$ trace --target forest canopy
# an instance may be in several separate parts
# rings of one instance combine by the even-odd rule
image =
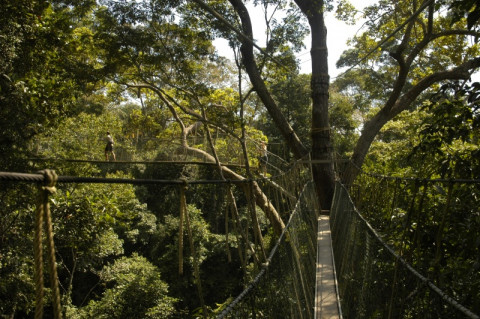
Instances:
[[[204,305],[197,298],[194,258],[185,261],[187,275],[178,280],[176,258],[181,221],[178,213],[179,189],[148,186],[69,184],[51,196],[64,316],[75,318],[105,317],[130,318],[134,314],[147,318],[190,317],[209,310],[213,314],[222,303],[242,288],[242,278],[252,275],[258,265],[239,256],[228,262],[223,249],[228,236],[223,215],[230,195],[239,202],[239,223],[258,223],[255,236],[261,236],[270,245],[286,225],[287,216],[271,202],[271,194],[255,180],[274,176],[299,160],[312,159],[312,177],[322,210],[330,209],[335,179],[351,186],[362,171],[423,178],[477,179],[480,173],[479,152],[479,83],[472,80],[480,68],[479,39],[480,6],[473,0],[380,1],[359,11],[347,0],[243,1],[161,0],[123,1],[29,0],[4,0],[0,6],[0,163],[2,171],[31,172],[50,166],[62,175],[171,180],[254,180],[251,188],[234,187],[232,191],[209,185],[190,191],[191,200],[186,206],[201,263],[210,267],[202,272],[206,283]],[[0,217],[0,313],[6,317],[29,318],[35,307],[32,257],[34,196],[36,189],[30,184],[1,182],[0,186],[3,205]],[[365,20],[364,28],[352,38],[336,65],[348,69],[332,82],[328,75],[326,35],[336,36],[324,22],[324,12],[333,10],[341,20]],[[263,11],[266,25],[264,44],[252,41],[251,9]],[[298,55],[308,33],[311,37],[312,74],[300,74]],[[235,58],[231,61],[219,55],[212,42],[219,38],[227,40]],[[107,131],[113,137],[117,164],[110,163],[105,151]],[[268,145],[268,170],[263,171],[259,151],[262,141]],[[229,249],[242,249],[239,237],[229,242]],[[164,162],[164,166],[145,164],[153,161]],[[213,165],[193,165],[189,162],[206,162]],[[254,203],[249,203],[247,194],[253,194]],[[252,251],[243,254],[254,259]]]

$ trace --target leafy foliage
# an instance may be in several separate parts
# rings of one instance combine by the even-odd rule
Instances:
[[[2,160],[5,164],[17,166],[21,163],[10,159],[26,153],[25,145],[31,137],[54,125],[72,110],[80,93],[88,94],[92,87],[85,84],[95,81],[88,72],[92,69],[81,61],[83,52],[77,52],[78,44],[76,30],[82,22],[83,15],[71,16],[69,7],[56,6],[46,1],[9,1],[2,5],[0,28],[5,36],[1,38],[0,48],[3,62],[0,71],[0,100],[3,106],[0,110],[2,131],[0,141]]]
[[[0,190],[1,198],[3,203],[0,218],[0,253],[1,257],[0,262],[0,313],[7,315],[11,315],[15,314],[24,315],[28,314],[34,306],[35,295],[34,297],[35,286],[33,278],[33,264],[32,245],[33,229],[32,229],[34,213],[31,200],[35,195],[35,189],[29,185],[23,185],[15,187],[15,185],[2,183]]]
[[[357,207],[390,246],[420,273],[428,278],[445,293],[475,313],[480,310],[476,301],[479,297],[478,290],[480,284],[478,256],[479,252],[478,233],[480,220],[478,210],[474,203],[478,200],[478,184],[464,183],[460,180],[450,182],[397,179],[385,179],[380,176],[370,176],[366,174],[361,176],[358,185],[362,185],[355,194]]]
[[[471,29],[478,25],[478,21],[480,20],[480,6],[477,1],[473,0],[454,0],[451,5],[453,21],[457,21],[466,16],[467,18],[467,25],[468,29]]]
[[[116,260],[114,264],[106,266],[100,273],[100,277],[103,283],[109,287],[104,292],[101,299],[97,301],[91,301],[87,307],[82,311],[85,315],[79,316],[82,318],[131,318],[135,317],[150,318],[173,318],[174,312],[174,304],[176,300],[167,296],[168,288],[167,284],[160,279],[161,275],[156,267],[149,263],[147,259],[135,254],[131,257],[124,257]]]
[[[412,154],[421,161],[427,159],[431,170],[435,169],[439,176],[453,178],[477,178],[480,172],[479,153],[478,145],[480,122],[479,104],[480,84],[476,82],[470,85],[466,84],[460,86],[458,83],[449,83],[442,86],[437,93],[433,94],[429,102],[424,105],[430,116],[424,120],[420,132],[420,139]]]
[[[241,46],[237,35],[217,21],[212,21],[192,3],[173,0],[150,1],[4,0],[0,9],[0,162],[4,170],[34,171],[41,166],[54,165],[60,175],[151,178],[158,179],[222,179],[216,168],[173,164],[157,164],[29,162],[31,156],[76,160],[102,160],[106,130],[113,133],[118,160],[163,160],[173,158],[187,160],[214,153],[206,137],[211,132],[215,151],[221,162],[258,164],[256,142],[269,141],[269,151],[291,158],[292,152],[274,148],[283,144],[282,133],[260,101],[260,91],[244,81],[240,55],[236,55],[237,70],[217,55],[211,41],[217,36],[225,37],[234,50]],[[203,310],[195,286],[193,254],[189,245],[184,245],[184,261],[178,259],[179,239],[187,240],[188,232],[180,234],[178,187],[94,184],[90,185],[62,185],[51,199],[60,278],[66,313],[73,318],[130,318],[135,317],[156,318],[199,315]],[[411,16],[416,1],[379,2],[365,11],[368,30],[352,39],[353,48],[345,52],[338,66],[356,66],[355,70],[337,79],[331,91],[329,113],[335,147],[340,156],[350,156],[365,127],[391,99],[392,94],[402,95],[424,80],[478,56],[479,46],[469,38],[478,26],[478,3],[467,1],[438,1],[433,9],[454,8],[453,16],[441,13],[430,21],[425,10],[408,28],[394,34],[376,50],[369,52]],[[478,100],[480,85],[445,85],[441,82],[432,84],[399,114],[380,129],[365,162],[376,171],[438,177],[476,178],[480,172],[478,160]],[[467,255],[478,254],[478,215],[474,201],[451,203],[455,210],[441,227],[435,210],[446,201],[444,186],[425,191],[423,227],[407,223],[409,200],[400,201],[393,211],[379,211],[391,224],[379,218],[378,227],[397,234],[407,228],[406,245],[417,245],[427,252],[424,257],[415,256],[417,263],[442,282],[458,275],[459,280],[450,287],[456,292],[469,284],[461,274],[478,270],[478,262]],[[203,185],[187,190],[188,212],[208,311],[242,289],[242,280],[257,268],[235,230],[226,245],[226,190],[221,187]],[[310,75],[299,75],[294,53],[300,49],[307,31],[303,13],[289,1],[255,1],[265,9],[265,20],[269,22],[265,51],[275,57],[275,62],[257,53],[258,71],[280,111],[303,143],[309,147],[312,121]],[[9,317],[29,318],[34,306],[31,254],[34,188],[24,185],[2,184],[0,224],[0,312]],[[208,3],[239,29],[240,20],[228,2],[212,1]],[[248,203],[241,190],[235,189],[241,227],[250,225]],[[343,19],[350,19],[356,12],[346,0],[337,9]],[[259,226],[268,244],[275,238],[263,215]],[[477,194],[479,190],[465,186],[458,190],[459,194]],[[287,13],[280,19],[269,15],[271,9]],[[404,61],[410,63],[408,72],[397,74]],[[393,246],[403,245],[398,236],[391,236]],[[178,276],[179,261],[185,266],[185,276]],[[229,259],[225,250],[241,252]],[[430,22],[435,33],[425,36]],[[408,195],[416,194],[415,188],[405,188]],[[453,257],[455,248],[466,252]],[[404,80],[403,86],[393,87],[399,80]],[[245,157],[241,143],[246,142]],[[471,287],[479,287],[476,278]],[[431,251],[433,241],[438,251]],[[436,95],[427,94],[441,88]],[[441,231],[443,239],[435,241]]]
[[[272,72],[270,82],[270,88],[275,99],[279,107],[285,115],[286,119],[292,127],[307,145],[310,145],[311,107],[310,95],[311,95],[309,84],[310,82],[309,76],[304,74],[296,75],[286,75],[281,71],[276,73]],[[283,139],[277,127],[269,119],[266,110],[262,108],[262,114],[257,123],[259,129],[267,135],[270,146],[269,150],[275,154],[285,154],[287,159],[291,156],[290,151],[283,150],[275,145],[283,144]]]

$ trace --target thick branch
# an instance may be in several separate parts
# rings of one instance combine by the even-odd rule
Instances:
[[[263,211],[270,222],[277,235],[280,234],[285,226],[280,216],[273,205],[271,203],[256,182],[253,182],[253,189],[256,202],[256,205],[260,207]],[[208,162],[215,163],[215,158],[209,153],[199,149],[187,146],[186,145],[186,149],[200,157],[204,158]],[[222,172],[225,178],[231,180],[245,180],[245,178],[231,170],[227,167],[221,165]]]
[[[469,78],[472,71],[480,67],[480,56],[467,61],[459,66],[447,71],[439,72],[430,75],[426,77],[421,80],[413,87],[404,94],[402,96],[392,109],[391,114],[391,118],[392,118],[408,108],[415,99],[424,91],[434,84],[446,80],[465,80]]]
[[[249,76],[251,82],[256,91],[282,135],[296,157],[300,158],[307,154],[307,150],[300,140],[291,126],[285,118],[278,106],[271,96],[258,70],[253,51],[253,45],[252,43],[241,38],[242,45],[241,50],[244,65]],[[230,0],[230,2],[241,19],[243,32],[247,37],[252,38],[252,26],[248,11],[241,0]]]
[[[431,35],[433,33],[434,17],[434,13],[435,1],[431,1],[433,2],[429,5],[428,16],[428,27],[427,31],[428,35]]]
[[[459,35],[471,36],[474,37],[480,37],[480,32],[473,30],[447,30],[445,31],[432,34],[432,40],[435,39],[443,37]]]
[[[413,62],[418,56],[419,53],[424,49],[433,41],[439,38],[458,35],[462,35],[479,36],[480,34],[477,32],[466,30],[452,30],[441,32],[435,34],[431,34],[431,29],[429,31],[421,42],[420,42],[414,47],[405,60],[397,59],[399,63],[399,75],[396,80],[393,86],[393,90],[388,100],[385,104],[384,109],[389,109],[393,107],[398,104],[397,102],[407,79],[408,73]],[[445,72],[441,72],[431,76],[435,77],[440,76]],[[450,71],[445,71],[450,73],[457,69],[454,73],[459,72],[457,68]],[[431,81],[429,76],[423,80]],[[460,77],[463,78],[468,78],[468,74],[466,77]],[[447,79],[449,79],[447,74]],[[451,79],[456,79],[455,77]],[[422,91],[425,89],[424,87]]]
[[[182,133],[181,139],[182,145],[185,149],[202,158],[208,162],[215,163],[216,161],[214,156],[205,151],[195,148],[189,146],[186,138],[191,130],[205,122],[203,117],[199,114],[195,112],[195,115],[202,119],[202,121],[197,122],[186,128],[172,104],[165,97],[160,89],[150,85],[144,85],[143,87],[153,90],[166,105],[181,127]],[[256,182],[253,182],[253,189],[255,196],[256,203],[264,212],[271,223],[273,228],[277,234],[280,234],[285,226],[280,216]],[[245,178],[226,167],[221,165],[222,172],[226,179],[237,180],[245,180]]]
[[[403,54],[411,38],[411,34],[414,26],[415,24],[415,20],[412,20],[411,22],[407,24],[407,27],[401,43],[400,44],[397,48],[395,52],[393,52],[390,54],[398,63],[401,67],[404,66],[405,62],[403,56]]]
[[[374,139],[383,126],[401,112],[408,109],[419,95],[434,84],[446,80],[464,80],[470,77],[472,70],[480,68],[480,56],[466,62],[459,66],[447,71],[439,72],[430,75],[424,78],[399,98],[391,108],[382,108],[371,120],[366,123],[352,155],[352,163],[347,169],[345,173],[344,180],[345,184],[349,185],[355,178],[364,161],[366,155]]]
[[[183,105],[176,102],[174,98],[173,98],[168,94],[154,85],[147,83],[145,84],[123,84],[128,87],[133,88],[142,88],[149,89],[156,93],[157,95],[162,96],[164,100],[168,99],[166,103],[170,101],[180,108],[184,113],[191,116],[195,119],[201,122],[214,126],[233,137],[239,141],[242,139],[232,130],[227,127],[221,123],[213,122],[206,119],[199,113]]]

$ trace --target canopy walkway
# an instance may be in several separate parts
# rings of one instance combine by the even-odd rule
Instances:
[[[310,177],[308,161],[303,161],[284,174],[269,179],[249,180],[165,180],[121,178],[58,176],[54,182],[58,185],[65,183],[127,183],[137,185],[155,185],[161,187],[179,187],[212,184],[227,186],[258,183],[285,221],[285,228],[275,241],[268,246],[272,249],[262,257],[258,234],[253,230],[244,230],[244,259],[255,254],[253,271],[245,272],[245,288],[237,295],[225,296],[223,307],[214,315],[219,318],[479,318],[480,300],[477,292],[446,290],[438,284],[445,282],[449,274],[439,278],[435,270],[442,266],[438,250],[446,235],[445,218],[441,222],[423,219],[428,215],[423,209],[428,201],[437,202],[436,209],[445,213],[452,209],[453,202],[466,194],[455,193],[454,182],[449,180],[436,180],[447,185],[447,190],[428,180],[411,179],[409,188],[407,179],[396,179],[378,178],[377,188],[373,189],[373,182],[366,183],[365,179],[374,177],[365,175],[349,190],[338,182],[329,216],[322,215]],[[45,183],[48,175],[0,172],[0,182],[24,182]],[[426,237],[428,228],[438,227],[432,253],[425,252],[424,244],[433,242]],[[374,219],[373,228],[366,218],[387,213],[390,225],[379,219]],[[50,193],[40,197],[38,205],[44,207]],[[472,185],[467,192],[479,187],[478,181],[462,181]],[[435,264],[429,264],[422,254],[431,254]],[[55,185],[50,183],[48,187],[40,187],[40,192],[50,191]],[[188,196],[181,190],[181,203],[185,203]],[[201,274],[196,267],[195,277],[200,278]],[[409,194],[403,199],[401,193]],[[477,204],[473,198],[472,207]],[[203,294],[199,286],[198,293]]]
[[[105,160],[103,154],[95,153],[83,154],[74,158],[69,158],[66,154],[51,157],[56,151],[49,141],[38,141],[30,147],[30,152],[36,156],[28,160],[37,163],[43,163],[43,167],[51,165],[56,168],[58,164],[65,163],[70,163],[102,165],[112,165],[113,161],[117,166],[126,165],[159,165],[163,164],[206,165],[216,165],[214,161],[209,161],[185,149],[178,141],[178,137],[173,137],[169,138],[121,138],[115,147],[116,161],[111,160]],[[267,167],[269,171],[279,174],[288,169],[290,163],[285,160],[288,149],[284,143],[269,142],[267,151],[268,157]],[[227,144],[227,156],[220,154],[219,159],[223,166],[234,168],[244,168],[245,164],[243,156],[231,156],[237,153],[241,146],[235,140],[230,140]],[[142,160],[138,160],[139,155],[132,150],[132,144],[137,146],[151,143],[151,148],[155,145],[154,149],[167,149],[168,151],[156,155],[156,157],[147,159],[141,156]],[[193,135],[187,138],[189,145],[194,145],[201,150],[208,144],[205,137]],[[259,142],[247,136],[248,142],[258,147]],[[76,137],[84,143],[92,143],[84,137]],[[214,137],[214,141],[219,137],[218,132]],[[226,138],[222,134],[220,137]],[[232,157],[237,159],[232,161]]]
[[[159,161],[154,161],[156,160],[148,161],[119,160],[114,161],[112,160],[107,161],[105,160],[94,160],[72,159],[67,159],[45,158],[31,158],[30,161],[40,162],[45,163],[56,163],[60,162],[75,163],[100,164],[104,164],[113,165],[111,164],[120,165],[138,164],[149,165],[163,165],[167,164],[188,165],[204,165],[215,166],[216,162],[196,161],[169,160]],[[233,163],[222,163],[223,166],[234,168],[244,168],[245,165]]]

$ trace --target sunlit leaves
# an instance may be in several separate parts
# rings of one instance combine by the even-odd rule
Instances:
[[[5,31],[4,36],[0,42],[1,55],[4,60],[2,67],[0,99],[3,106],[0,112],[2,131],[0,138],[2,150],[2,158],[7,158],[25,151],[24,147],[26,142],[35,135],[54,125],[74,107],[79,91],[83,89],[83,94],[88,93],[89,88],[86,83],[93,80],[88,66],[85,62],[85,53],[78,50],[79,44],[75,42],[75,30],[83,21],[85,11],[73,17],[69,6],[53,5],[44,1],[7,1],[2,6],[2,17],[7,18],[0,23],[0,28]],[[90,7],[85,4],[84,9]]]
[[[478,146],[480,130],[480,114],[479,107],[480,85],[476,82],[471,85],[460,86],[455,83],[446,84],[435,94],[431,98],[425,108],[431,115],[424,120],[420,133],[422,138],[414,150],[415,156],[431,157],[435,159],[431,164],[435,164],[441,176],[454,176],[458,178],[476,178],[480,168],[477,158],[480,153]]]
[[[116,147],[122,145],[121,138],[122,136],[121,125],[118,118],[111,112],[107,112],[99,116],[94,114],[81,113],[77,116],[66,119],[55,128],[38,137],[35,141],[35,147],[38,156],[52,158],[50,157],[69,159],[91,159],[100,160],[104,159],[105,138],[107,130],[113,134],[116,143]]]
[[[473,29],[474,27],[478,27],[478,22],[480,19],[480,6],[476,0],[457,0],[453,1],[450,8],[452,9],[452,18],[454,22],[466,17],[467,21],[468,29]]]
[[[376,140],[372,145],[366,160],[365,167],[383,173],[422,177],[431,175],[432,171],[423,166],[424,162],[412,162],[408,157],[412,149],[422,139],[418,134],[418,128],[424,119],[428,116],[425,111],[419,110],[413,110],[408,112],[404,112],[388,123],[384,126],[378,135]]]
[[[159,270],[144,257],[135,254],[131,257],[124,257],[117,260],[111,265],[105,266],[100,273],[100,277],[103,283],[109,287],[104,292],[100,300],[90,302],[86,309],[82,309],[83,317],[88,318],[94,317],[97,318],[132,318],[141,316],[143,318],[170,318],[174,312],[175,299],[168,296],[168,286],[161,278]]]
[[[310,33],[306,25],[306,20],[303,14],[297,8],[293,7],[287,10],[284,17],[279,21],[273,19],[271,27],[272,29],[271,38],[268,44],[267,49],[274,52],[283,48],[286,47],[294,52],[298,52],[304,48],[303,40]]]
[[[310,77],[304,74],[298,75],[287,74],[280,70],[273,68],[277,72],[273,71],[269,80],[272,94],[283,114],[298,136],[308,145],[310,137],[311,109],[311,100]],[[264,131],[266,135],[271,137],[273,141],[278,142],[282,140],[281,134],[279,133],[278,129],[272,122],[268,120],[268,116],[265,113],[259,120],[260,128]]]
[[[96,13],[100,23],[96,29],[96,37],[102,44],[105,54],[103,58],[105,65],[114,70],[122,70],[130,75],[125,74],[126,78],[149,80],[159,85],[178,82],[183,84],[192,83],[192,75],[196,68],[196,61],[203,59],[213,52],[212,45],[202,32],[198,32],[193,26],[183,27],[164,16],[161,8],[154,3],[143,2],[139,5],[133,3],[115,3],[107,9],[100,10]],[[159,19],[153,19],[154,15],[159,15]]]
[[[356,67],[368,65],[375,68],[379,72],[390,72],[381,69],[391,63],[398,64],[389,55],[401,49],[401,54],[405,57],[410,54],[418,55],[418,61],[413,64],[412,72],[416,72],[417,68],[421,70],[430,69],[429,73],[435,72],[451,65],[459,64],[467,58],[476,55],[465,56],[465,50],[473,44],[466,40],[470,39],[461,31],[447,35],[451,30],[465,30],[465,20],[460,20],[454,26],[445,14],[439,13],[433,22],[433,33],[435,37],[429,38],[427,26],[427,16],[426,11],[422,12],[414,20],[411,12],[417,9],[411,1],[401,1],[391,5],[387,2],[381,2],[365,9],[369,29],[359,36],[355,37],[350,43],[356,47],[341,58],[338,65],[347,66],[355,65],[363,59],[365,60]],[[395,28],[409,19],[411,19],[409,30],[405,25],[400,31]],[[379,55],[380,49],[376,52],[370,51],[382,41],[381,48],[383,55]],[[441,10],[445,4],[439,4],[434,10]],[[421,41],[431,41],[426,47]],[[417,53],[414,48],[421,49]],[[368,56],[362,54],[369,52]],[[408,31],[408,36],[404,34]]]
[[[335,90],[335,87],[331,87],[330,93],[329,108],[330,127],[332,131],[333,141],[337,153],[342,157],[351,154],[347,154],[352,150],[358,134],[356,131],[361,122],[360,114],[356,109],[356,104],[354,98],[346,95],[340,94]]]
[[[347,0],[342,0],[338,2],[337,8],[335,14],[336,14],[336,18],[347,23],[348,24],[355,24],[355,16],[357,13],[354,6]]]

